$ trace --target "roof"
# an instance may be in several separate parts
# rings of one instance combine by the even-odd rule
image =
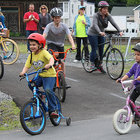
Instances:
[[[134,9],[136,8],[134,7],[113,7],[112,12],[111,10],[111,15],[115,16],[118,15],[123,16],[134,15],[133,10]]]

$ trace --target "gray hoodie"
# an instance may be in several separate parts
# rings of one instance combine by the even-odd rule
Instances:
[[[102,16],[99,12],[98,12],[94,14],[93,17],[92,25],[90,27],[88,33],[88,35],[92,35],[90,36],[95,35],[99,35],[100,32],[104,32],[105,30],[105,28],[102,22],[100,22],[102,21],[98,19],[103,17]],[[119,27],[115,22],[111,15],[109,13],[107,17],[106,15],[105,18],[103,19],[107,25],[108,23],[108,21],[116,28],[118,32],[122,32],[121,31]]]

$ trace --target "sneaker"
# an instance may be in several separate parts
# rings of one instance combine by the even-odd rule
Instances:
[[[51,112],[50,117],[53,118],[58,118],[60,116],[55,112]]]
[[[66,84],[66,89],[71,88],[71,86]]]
[[[7,56],[4,56],[3,59],[7,59]]]
[[[99,65],[98,68],[102,73],[106,73],[106,71],[104,70],[102,65]]]
[[[72,62],[76,63],[80,62],[80,60],[76,60],[76,59]]]
[[[94,64],[93,63],[90,67],[90,70],[97,70],[97,66],[96,68]]]

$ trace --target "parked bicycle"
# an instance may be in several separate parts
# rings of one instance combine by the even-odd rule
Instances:
[[[99,49],[100,45],[107,44],[109,45],[106,47],[104,48],[106,48],[104,52],[103,57],[104,58],[106,57],[106,59],[102,59],[104,61],[106,61],[106,69],[107,73],[111,79],[115,80],[121,77],[123,73],[124,69],[124,61],[122,53],[117,48],[113,47],[112,42],[112,37],[117,34],[114,32],[106,32],[106,36],[108,37],[108,41],[104,42],[106,43],[99,44]],[[99,55],[98,56],[98,60],[97,58],[96,65],[97,69],[93,70],[92,68],[91,70],[91,63],[89,59],[91,57],[89,56],[87,60],[87,56],[85,54],[85,48],[83,48],[82,53],[82,60],[81,60],[83,67],[85,71],[90,73],[94,71],[100,71],[99,66],[101,63],[101,61]],[[91,51],[90,47],[89,49],[89,53]],[[99,50],[98,49],[97,54],[99,54]],[[90,53],[89,54],[90,56]]]
[[[1,80],[4,74],[4,66],[1,56],[0,59],[0,78]]]
[[[57,73],[56,76],[56,85],[54,89],[56,94],[57,94],[58,97],[61,102],[64,102],[66,98],[66,87],[65,74],[63,70],[62,61],[63,60],[65,60],[68,52],[69,51],[73,50],[71,49],[73,48],[69,48],[64,52],[55,52],[51,49],[48,50],[51,51],[54,58],[56,62],[55,63],[54,68],[55,68]],[[63,59],[61,58],[56,57],[61,53],[62,55],[62,53],[64,54],[64,58]]]
[[[43,72],[44,69],[38,69],[40,70],[30,73],[25,73],[25,77],[20,78],[22,79],[26,77],[27,83],[28,81],[28,86],[33,88],[33,97],[28,101],[27,101],[21,109],[20,114],[20,121],[23,128],[26,132],[32,135],[36,135],[41,133],[45,128],[46,122],[46,120],[50,119],[51,123],[55,126],[57,126],[60,124],[61,120],[62,119],[66,119],[66,123],[68,127],[69,126],[71,122],[71,118],[69,117],[64,117],[62,114],[61,105],[59,100],[56,95],[55,97],[56,99],[56,103],[57,105],[56,110],[58,114],[58,118],[54,118],[50,117],[49,111],[48,100],[47,95],[43,92],[39,90],[36,86],[36,81],[39,75],[39,73]],[[32,80],[29,80],[29,76],[34,74],[36,75],[32,78]],[[45,102],[44,100],[45,98]]]
[[[126,104],[123,108],[124,109],[120,109],[117,111],[116,112],[113,117],[113,126],[116,132],[120,134],[125,134],[129,132],[131,128],[133,122],[134,123],[138,125],[139,128],[140,126],[140,106],[136,106],[133,101],[130,100],[131,90],[133,89],[134,83],[133,85],[134,80],[126,80],[121,82],[124,93],[127,95]]]
[[[0,50],[0,55],[2,58],[4,64],[12,64],[16,62],[19,56],[19,49],[15,41],[6,37],[5,36],[4,30],[2,29],[1,28],[0,39],[0,47],[1,45]]]

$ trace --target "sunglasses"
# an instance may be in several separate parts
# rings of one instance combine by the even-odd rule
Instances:
[[[40,8],[43,9],[47,9],[45,8]]]

